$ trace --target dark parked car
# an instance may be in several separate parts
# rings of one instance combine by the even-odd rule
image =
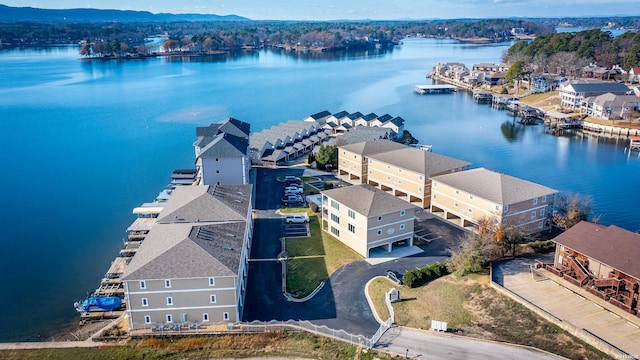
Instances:
[[[399,285],[402,285],[403,283],[402,278],[403,276],[399,272],[391,270],[387,270],[386,273],[387,278],[388,278],[395,282]]]

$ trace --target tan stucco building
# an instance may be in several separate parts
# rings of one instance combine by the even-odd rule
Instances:
[[[433,177],[433,186],[430,210],[463,227],[475,227],[481,218],[493,218],[496,225],[513,226],[520,227],[528,233],[535,233],[549,228],[556,190],[531,182],[483,168],[479,168],[466,171]]]
[[[328,232],[341,242],[350,247],[365,258],[371,257],[371,249],[378,249],[389,252],[396,246],[413,246],[414,218],[417,207],[366,184],[363,184],[322,191],[322,205],[323,231]]]
[[[368,184],[422,208],[429,208],[431,199],[431,177],[469,169],[470,163],[438,154],[386,140],[375,140],[338,147],[339,176],[344,180],[354,184]]]
[[[251,214],[251,185],[212,185],[208,186],[187,186],[177,187],[169,199],[123,275],[130,330],[148,328],[154,329],[169,328],[186,328],[201,324],[209,324],[240,321],[245,297],[249,253],[253,224]]]

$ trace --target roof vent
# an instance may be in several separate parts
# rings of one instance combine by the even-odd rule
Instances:
[[[224,250],[232,251],[235,250],[231,247],[226,246],[225,245]]]
[[[235,235],[231,233],[230,233],[225,234],[229,237],[235,238],[237,236]]]

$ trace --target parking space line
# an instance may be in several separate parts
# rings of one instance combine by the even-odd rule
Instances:
[[[585,301],[582,302],[574,305],[573,305],[567,308],[569,308],[569,309],[581,306],[587,305],[591,304],[589,302]]]
[[[558,286],[557,284],[553,286],[542,290],[539,292],[545,293],[553,290],[557,290],[559,286],[559,284]]]
[[[599,311],[583,316],[583,318],[588,318],[602,314],[608,312],[608,310],[603,310]]]
[[[633,330],[629,332],[622,335],[617,336],[620,338],[622,338],[627,337],[631,335],[635,335],[634,334],[640,333],[640,330]]]
[[[601,326],[603,328],[615,325],[622,323],[626,321],[625,319],[617,319],[619,320],[614,320],[607,323]]]
[[[554,302],[556,300],[558,300],[566,298],[573,296],[573,293],[571,293],[563,295],[553,298]]]

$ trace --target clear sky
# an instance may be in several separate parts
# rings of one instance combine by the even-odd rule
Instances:
[[[88,8],[149,11],[155,13],[165,12],[172,13],[195,13],[225,15],[234,14],[257,20],[323,20],[346,19],[398,19],[463,18],[530,17],[591,16],[640,15],[640,0],[447,0],[229,0],[225,1],[211,0],[0,0],[1,4],[20,7],[26,6],[51,9],[74,8]]]

